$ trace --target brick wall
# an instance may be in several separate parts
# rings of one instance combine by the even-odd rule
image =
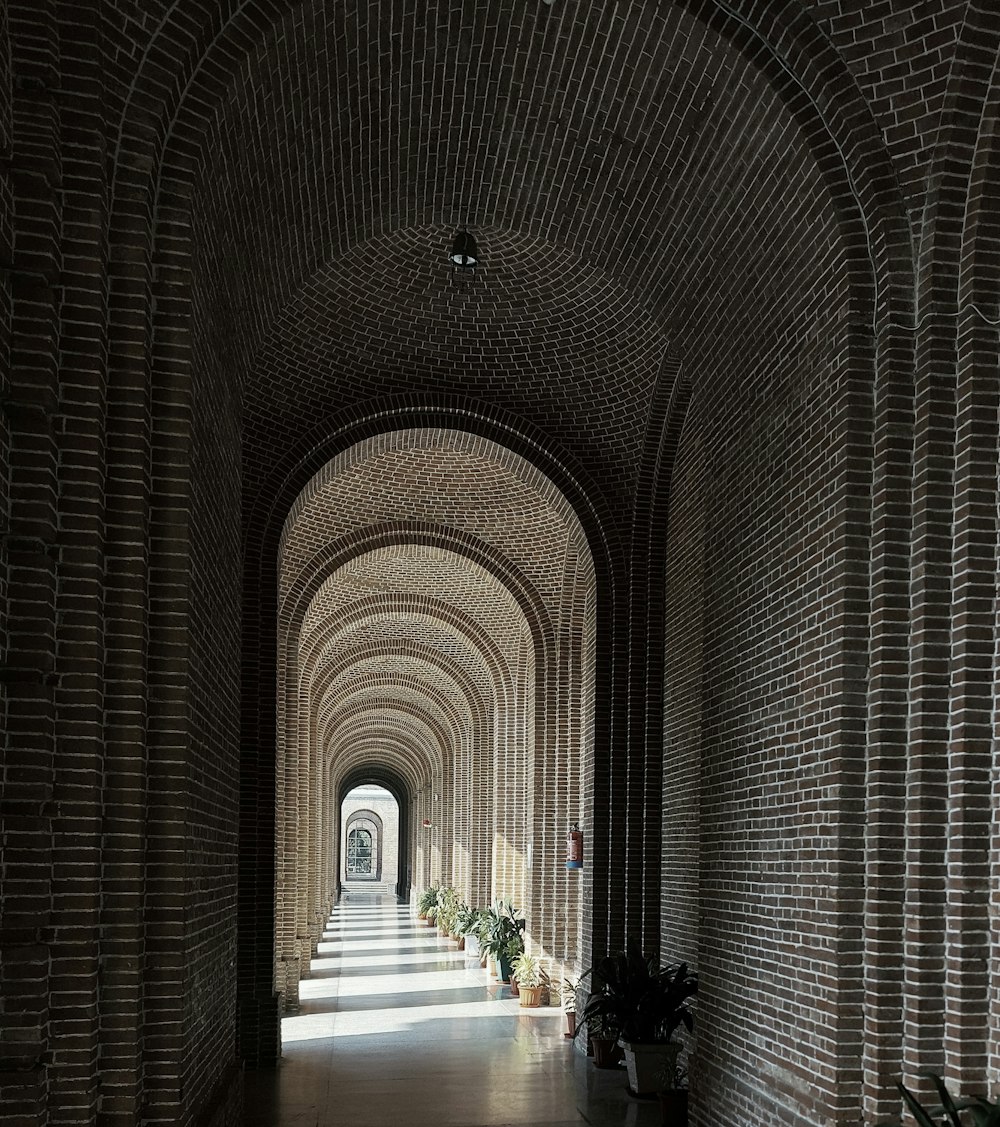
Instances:
[[[555,961],[586,962],[632,935],[702,971],[694,1121],[807,1124],[878,1122],[899,1110],[892,1082],[933,1066],[966,1090],[1000,1081],[995,580],[997,541],[996,16],[986,4],[945,0],[900,5],[820,0],[565,3],[371,4],[12,0],[0,10],[0,652],[3,704],[0,1106],[13,1123],[234,1123],[240,1098],[234,1061],[274,1062],[280,994],[291,1001],[336,886],[334,815],[345,787],[378,780],[398,797],[412,886],[450,877],[475,900],[506,891],[524,902],[533,944]],[[480,237],[485,265],[471,278],[450,271],[443,253],[461,221]],[[560,865],[565,823],[579,816],[587,834],[588,868],[571,878]]]

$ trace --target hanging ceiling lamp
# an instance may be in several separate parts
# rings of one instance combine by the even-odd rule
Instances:
[[[449,256],[452,263],[459,268],[466,269],[474,268],[478,263],[479,253],[475,238],[463,227],[455,235]]]

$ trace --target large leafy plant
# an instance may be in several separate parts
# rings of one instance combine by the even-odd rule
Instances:
[[[455,918],[454,933],[459,936],[467,936],[476,934],[476,929],[479,921],[480,911],[472,908],[464,902],[459,905]]]
[[[560,987],[563,1011],[567,1013],[575,1013],[577,1005],[577,992],[581,985],[584,975],[578,981],[567,977],[563,978]]]
[[[690,1030],[693,1026],[693,1015],[688,1001],[698,990],[697,976],[682,962],[659,967],[655,960],[645,958],[634,943],[625,952],[602,959],[591,969],[596,990],[591,994],[581,1017],[593,1032],[600,1028],[601,1035],[617,1037],[624,1041],[638,1043],[667,1043],[681,1024]]]
[[[525,921],[509,900],[500,899],[493,902],[487,910],[487,916],[484,929],[485,935],[483,942],[483,949],[495,958],[513,958],[523,950],[522,933],[525,927]]]
[[[955,1099],[951,1095],[941,1077],[931,1072],[921,1074],[932,1080],[941,1101],[940,1107],[927,1108],[903,1083],[896,1083],[908,1109],[919,1127],[1000,1127],[1000,1101],[991,1101],[982,1096]]]
[[[438,895],[438,907],[436,919],[439,927],[450,933],[454,931],[454,925],[461,903],[458,891],[449,885],[440,889]]]
[[[437,886],[432,886],[420,893],[417,899],[417,909],[420,914],[425,914],[431,909],[437,907],[439,890]]]
[[[541,986],[547,982],[545,973],[537,957],[523,952],[512,961],[512,973],[520,987],[532,988]]]

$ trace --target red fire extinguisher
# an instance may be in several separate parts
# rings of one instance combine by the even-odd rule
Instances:
[[[566,869],[583,869],[583,834],[576,822],[570,829],[567,836]]]

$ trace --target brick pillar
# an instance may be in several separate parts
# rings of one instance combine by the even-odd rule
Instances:
[[[5,157],[0,185],[0,319],[2,419],[4,521],[0,534],[5,633],[0,661],[4,771],[0,796],[3,837],[3,894],[0,900],[0,994],[4,1003],[3,1035],[0,1039],[0,1112],[28,1123],[57,1122],[73,1098],[53,1073],[53,1053],[57,1051],[50,996],[54,964],[64,974],[53,911],[54,839],[59,812],[55,802],[57,643],[56,635],[58,454],[55,427],[58,393],[61,212],[58,109],[54,93],[60,78],[54,4],[41,4],[7,7],[0,25],[3,94],[0,139]],[[12,104],[8,46],[10,34],[16,46]],[[84,1091],[83,1102],[92,1106],[92,1093]]]

